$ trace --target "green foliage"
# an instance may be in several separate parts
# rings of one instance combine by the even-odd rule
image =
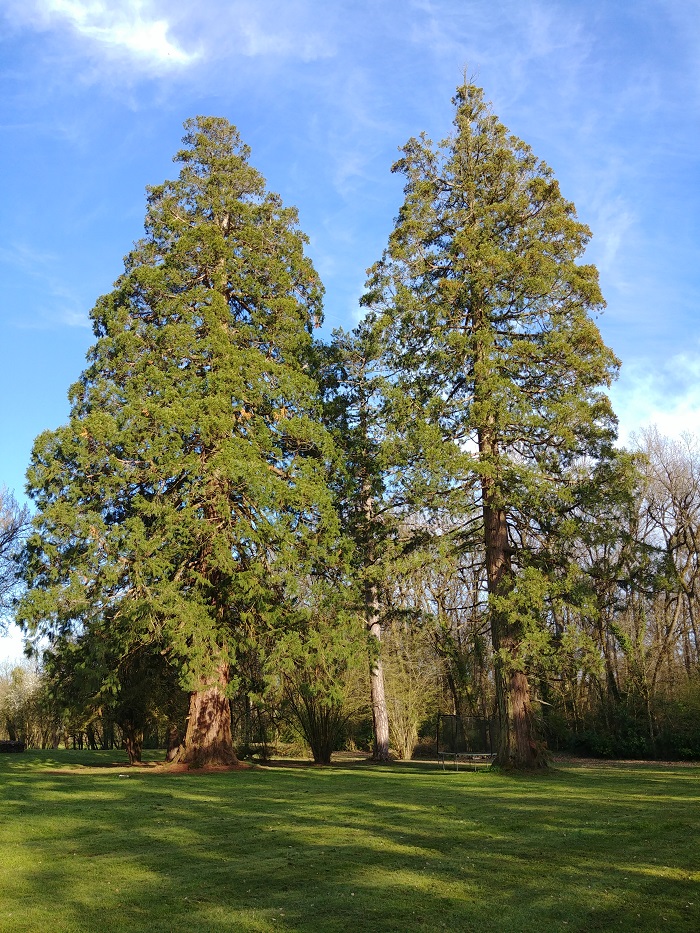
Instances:
[[[51,696],[45,676],[27,663],[20,665],[3,664],[0,668],[0,737],[23,742],[30,748],[46,748],[58,743],[61,721],[60,714]]]
[[[18,615],[33,632],[105,644],[116,658],[141,650],[160,653],[176,668],[182,688],[193,691],[261,642],[262,633],[284,630],[299,604],[298,577],[329,565],[338,527],[327,485],[328,464],[335,453],[331,439],[320,423],[316,384],[311,377],[312,329],[321,317],[322,285],[303,249],[307,239],[298,227],[296,211],[268,192],[235,128],[223,119],[200,117],[187,122],[178,178],[149,189],[144,238],[130,252],[113,291],[99,299],[91,315],[96,341],[88,355],[88,367],[70,391],[70,422],[36,439],[27,484],[38,511],[25,557],[24,574],[29,588]]]
[[[91,746],[109,747],[112,742],[125,742],[138,761],[145,734],[150,731],[164,737],[169,726],[181,727],[186,717],[186,696],[178,685],[176,672],[163,655],[149,646],[127,647],[109,638],[109,626],[107,622],[104,638],[97,639],[94,627],[87,638],[58,638],[43,654],[45,688],[55,709],[60,712],[63,735],[72,735],[80,743],[84,734]]]
[[[562,194],[550,168],[497,120],[479,89],[466,83],[457,89],[453,134],[435,146],[425,135],[409,140],[393,170],[405,177],[404,199],[383,257],[371,270],[363,303],[369,310],[367,323],[382,351],[387,406],[396,449],[402,449],[404,467],[395,479],[407,498],[451,516],[453,541],[463,548],[483,548],[490,603],[490,618],[497,673],[503,764],[516,746],[534,748],[532,737],[508,738],[513,729],[528,730],[528,714],[517,725],[510,714],[515,702],[505,696],[531,667],[531,654],[546,654],[551,648],[544,626],[548,602],[562,593],[558,578],[571,560],[577,528],[576,513],[593,495],[592,473],[598,463],[614,457],[615,419],[605,392],[617,370],[618,362],[603,342],[592,317],[604,308],[595,267],[580,262],[591,233]]]
[[[700,761],[700,680],[696,678],[678,690],[676,696],[664,697],[659,706],[659,729],[658,744],[662,753],[676,759]]]
[[[530,552],[528,533],[540,544],[547,532],[571,533],[565,521],[577,499],[592,493],[587,474],[580,469],[581,459],[608,454],[616,423],[603,390],[614,374],[618,363],[603,343],[590,315],[600,312],[603,304],[594,267],[577,263],[591,234],[577,219],[573,205],[563,199],[550,169],[496,120],[478,88],[463,85],[456,96],[455,134],[435,147],[425,136],[409,141],[393,170],[406,177],[405,199],[384,257],[373,269],[363,301],[385,348],[395,430],[421,457],[405,474],[413,485],[441,484],[454,515],[469,517],[487,485],[492,506],[506,508],[518,556]]]
[[[397,479],[407,464],[388,427],[390,401],[385,393],[387,385],[381,357],[381,346],[372,330],[361,325],[349,334],[339,330],[334,332],[332,345],[326,349],[323,382],[326,400],[325,417],[342,457],[333,476],[337,505],[348,540],[349,568],[353,574],[359,605],[364,601],[365,615],[382,614],[368,605],[381,593],[380,603],[384,603],[390,579],[405,572],[412,560],[420,562],[420,545],[427,540],[425,530],[415,518],[422,504],[406,497]]]
[[[351,543],[349,567],[355,606],[363,615],[368,638],[374,756],[379,761],[389,759],[390,726],[384,683],[381,632],[387,621],[386,605],[392,581],[416,561],[420,547],[427,537],[421,521],[416,519],[416,503],[403,495],[402,487],[396,480],[404,465],[403,457],[387,429],[387,409],[386,382],[382,371],[381,346],[372,330],[361,325],[351,334],[335,331],[332,346],[326,350],[324,371],[325,407],[326,418],[343,453],[343,467],[335,475],[334,490],[346,533]]]
[[[403,436],[419,440],[436,480],[440,465],[461,501],[485,477],[497,480],[502,488],[499,497],[512,514],[554,516],[557,503],[571,499],[567,469],[579,458],[600,450],[614,438],[614,419],[602,387],[613,377],[618,362],[604,345],[590,315],[600,312],[603,304],[594,267],[577,263],[591,234],[577,219],[573,205],[563,199],[550,169],[497,121],[478,88],[463,85],[456,94],[455,134],[435,147],[425,136],[409,141],[393,170],[405,177],[405,199],[383,260],[374,266],[363,301],[380,332],[390,370],[395,373],[393,401]],[[491,433],[496,447],[474,456],[479,433]]]
[[[367,688],[359,671],[367,666],[365,627],[356,613],[349,613],[342,608],[348,594],[318,587],[309,593],[307,615],[302,624],[286,632],[271,651],[268,664],[268,678],[271,696],[277,695],[283,713],[289,717],[310,747],[315,763],[330,764],[332,751],[337,750],[349,724],[368,711]]]
[[[614,450],[615,419],[605,392],[619,365],[593,323],[604,305],[595,268],[581,261],[590,233],[560,192],[552,171],[498,121],[478,88],[465,84],[457,90],[453,134],[436,145],[424,136],[409,140],[393,170],[405,178],[405,198],[382,260],[371,269],[363,302],[369,314],[352,334],[337,332],[330,347],[312,341],[321,316],[322,286],[306,254],[296,213],[266,188],[235,128],[218,118],[188,120],[176,178],[149,189],[144,235],[125,259],[124,273],[91,312],[95,336],[85,371],[70,391],[70,422],[37,438],[27,479],[38,514],[21,562],[26,591],[17,616],[33,636],[50,636],[44,680],[19,728],[39,745],[55,740],[60,726],[92,743],[128,733],[135,748],[146,728],[183,721],[183,693],[213,684],[233,702],[235,726],[245,745],[265,744],[290,709],[318,760],[327,761],[349,724],[356,735],[362,715],[357,662],[369,643],[373,715],[389,744],[380,663],[386,668],[393,745],[408,756],[421,719],[440,707],[488,719],[496,695],[503,735],[512,727],[512,684],[520,682],[524,729],[538,718],[553,743],[603,755],[700,755],[694,720],[699,652],[700,456],[692,436],[671,443],[654,429],[643,433],[636,455]],[[7,490],[0,490],[0,627],[19,586],[13,553],[24,538],[28,516]],[[526,734],[513,744],[534,750],[537,736]]]
[[[443,668],[432,647],[429,631],[419,626],[396,622],[386,628],[384,639],[384,666],[392,750],[398,759],[410,760],[418,743],[420,727],[427,720],[434,722],[439,710]]]

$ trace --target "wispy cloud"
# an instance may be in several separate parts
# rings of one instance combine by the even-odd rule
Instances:
[[[686,92],[682,101],[682,106],[697,113],[700,108],[700,18],[697,0],[661,0],[660,5],[668,17],[670,23],[680,39],[682,54],[676,64]],[[653,5],[650,11],[655,11]]]
[[[11,18],[22,25],[45,30],[63,26],[69,28],[81,39],[104,50],[108,50],[119,56],[126,56],[149,67],[169,68],[189,65],[199,57],[199,53],[186,51],[171,35],[171,25],[167,18],[156,14],[149,0],[56,0],[28,3],[13,2],[9,5]]]
[[[634,362],[625,367],[619,382],[612,390],[613,404],[620,420],[620,441],[628,444],[632,433],[642,428],[656,425],[663,435],[678,437],[685,432],[700,433],[700,344],[689,351],[672,356],[660,364],[658,360]]]
[[[588,169],[579,168],[575,181],[580,194],[576,201],[582,206],[582,220],[590,225],[594,235],[588,261],[594,261],[608,283],[624,291],[628,286],[629,270],[626,263],[620,260],[621,251],[627,254],[639,236],[638,225],[639,221],[632,206],[623,194],[624,167],[615,159],[608,159],[605,163]]]
[[[57,257],[50,253],[31,247],[24,243],[15,243],[0,247],[0,263],[21,271],[26,274],[35,275],[37,269],[49,262],[56,261]]]
[[[535,2],[522,3],[517,0],[505,0],[495,5],[431,3],[427,0],[414,0],[411,4],[417,15],[413,17],[410,38],[413,44],[432,53],[437,69],[448,69],[455,82],[459,80],[458,67],[464,67],[480,84],[482,68],[490,72],[489,94],[500,106],[521,98],[530,106],[533,99],[538,103],[543,90],[539,67],[543,64],[557,68],[557,83],[547,82],[546,93],[551,101],[553,95],[561,95],[578,86],[580,71],[589,54],[591,41],[586,35],[575,12],[558,4],[555,10],[545,3]]]
[[[43,330],[64,327],[90,328],[90,322],[85,309],[85,302],[61,276],[51,269],[60,263],[59,257],[47,252],[31,248],[24,243],[16,243],[0,248],[0,267],[5,266],[15,271],[20,270],[26,281],[37,284],[41,299],[32,300],[31,296],[34,290],[30,285],[27,291],[28,297],[24,304],[16,304],[21,313],[13,315],[11,323],[20,330]],[[37,307],[36,313],[27,309]]]
[[[231,18],[232,34],[238,36],[239,42],[238,50],[249,57],[290,58],[308,62],[329,58],[335,54],[335,43],[330,40],[329,36],[309,23],[301,23],[293,17],[280,16],[280,10],[276,4],[271,8],[267,5],[258,3],[254,4],[245,3],[236,5]]]

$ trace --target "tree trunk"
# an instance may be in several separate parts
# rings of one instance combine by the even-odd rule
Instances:
[[[370,654],[370,690],[373,724],[373,760],[379,762],[387,762],[389,758],[389,727],[387,707],[385,694],[383,669],[381,657],[381,627],[376,587],[372,586],[369,588],[366,606],[368,631],[371,639]]]
[[[546,767],[546,760],[539,750],[533,720],[528,679],[525,673],[518,670],[508,673],[497,659],[496,678],[496,689],[498,712],[497,764],[511,768],[529,768]]]
[[[171,762],[176,758],[180,745],[180,733],[177,725],[170,723],[167,729],[166,761]]]
[[[127,752],[130,765],[140,764],[142,760],[143,736],[143,730],[138,728],[130,723],[122,724],[124,746]]]
[[[389,725],[384,682],[383,668],[381,656],[381,620],[377,584],[365,578],[365,615],[367,630],[370,637],[370,696],[372,709],[373,731],[373,760],[377,762],[389,762]],[[366,571],[372,567],[375,558],[373,537],[375,520],[373,502],[368,481],[363,484],[363,507],[367,530],[367,540],[365,546]]]
[[[496,763],[503,767],[524,769],[547,766],[537,741],[530,700],[530,689],[526,673],[518,668],[518,653],[520,638],[519,625],[498,609],[491,609],[491,626],[495,665],[495,680],[498,722],[497,752]],[[503,508],[491,506],[493,491],[490,480],[485,478],[482,487],[484,498],[483,508],[487,579],[489,596],[505,596],[512,585],[512,572],[506,513]]]
[[[455,679],[452,673],[448,670],[447,675],[447,681],[452,701],[454,715],[461,718],[462,714],[462,709],[461,698],[457,688]]]
[[[97,750],[98,746],[95,737],[95,731],[92,725],[88,725],[86,731],[88,743],[89,750]]]
[[[184,740],[171,761],[178,763],[183,763],[195,768],[236,765],[238,761],[232,744],[230,705],[225,692],[229,678],[229,669],[227,664],[222,664],[218,667],[216,683],[203,683],[200,689],[191,693],[186,733]]]

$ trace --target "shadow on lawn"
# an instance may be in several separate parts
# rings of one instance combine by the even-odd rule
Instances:
[[[258,769],[247,772],[185,776],[125,771],[126,778],[109,771],[90,775],[29,773],[17,764],[0,774],[3,795],[0,812],[20,826],[15,879],[6,867],[0,890],[0,930],[168,931],[347,930],[477,930],[481,931],[598,930],[694,930],[698,929],[697,852],[697,773],[577,771],[513,778],[499,774],[443,773],[432,768],[364,767],[317,769]],[[7,858],[12,841],[0,835]]]

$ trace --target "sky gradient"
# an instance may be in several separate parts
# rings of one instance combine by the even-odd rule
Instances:
[[[700,2],[696,0],[517,0],[337,0],[225,0],[151,2],[139,0],[0,0],[0,154],[4,192],[0,208],[0,392],[0,481],[21,496],[33,439],[67,420],[67,387],[79,377],[92,336],[87,312],[121,272],[122,258],[143,231],[144,188],[177,174],[171,160],[180,145],[183,120],[196,114],[221,115],[237,125],[269,187],[300,210],[301,226],[312,239],[308,250],[326,286],[326,331],[355,324],[366,268],[380,256],[401,200],[401,181],[389,172],[400,145],[423,130],[436,141],[450,132],[452,94],[464,71],[483,87],[501,120],[553,168],[562,190],[594,233],[586,258],[598,266],[608,307],[598,326],[624,365],[613,395],[623,442],[640,426],[656,422],[664,433],[700,432]]]

